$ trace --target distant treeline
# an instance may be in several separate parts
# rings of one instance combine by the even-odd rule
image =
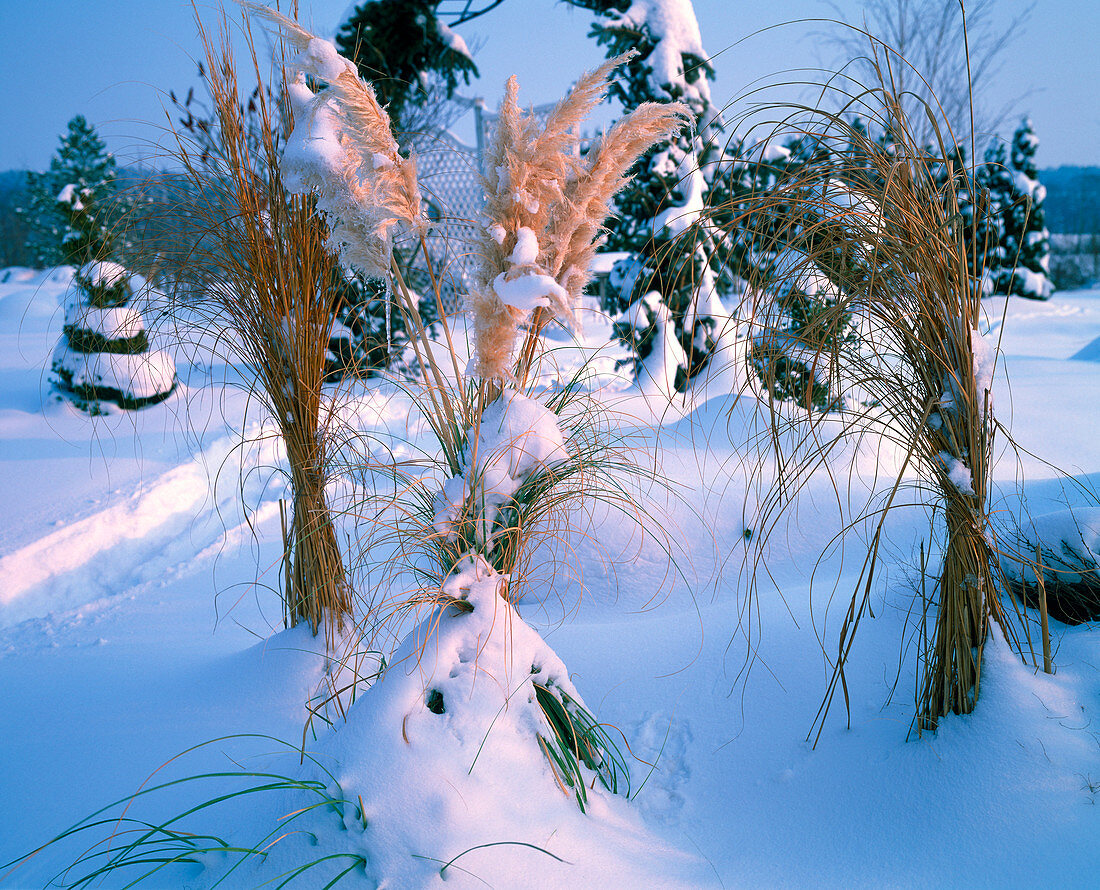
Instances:
[[[1063,166],[1041,171],[1040,180],[1047,189],[1045,207],[1047,227],[1053,234],[1100,235],[1100,166]],[[16,210],[27,202],[26,171],[0,171],[0,267],[29,265],[31,261],[27,243],[28,227]],[[120,185],[125,187],[149,180],[159,180],[158,185],[173,177],[153,170],[129,170],[120,175]]]
[[[1084,235],[1100,234],[1100,167],[1061,166],[1057,168],[1041,171],[1040,180],[1047,190],[1045,206],[1047,227],[1052,233]]]
[[[28,237],[28,227],[25,221],[17,212],[17,208],[27,205],[27,176],[26,171],[0,171],[0,268],[17,265],[30,265],[30,250],[27,243]]]
[[[140,255],[121,257],[136,270],[145,273],[155,272],[158,262],[170,262],[182,237],[193,247],[196,240],[195,229],[208,224],[190,219],[188,214],[180,210],[180,196],[191,186],[184,174],[163,172],[150,168],[130,168],[119,173],[117,184],[120,190],[128,193],[132,207],[126,222],[132,233],[128,240],[141,245]],[[19,210],[30,205],[26,171],[0,171],[0,268],[11,266],[29,266],[33,264],[32,246],[28,243],[31,228]],[[212,197],[205,202],[212,206],[218,202]]]

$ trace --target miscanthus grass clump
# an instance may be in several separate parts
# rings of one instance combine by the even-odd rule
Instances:
[[[907,478],[931,494],[943,556],[937,573],[927,580],[921,671],[916,697],[918,730],[934,729],[944,715],[973,711],[978,697],[983,649],[991,621],[1003,622],[1001,588],[995,575],[987,509],[994,421],[992,385],[998,350],[983,331],[981,304],[982,252],[976,236],[982,206],[973,214],[961,212],[973,193],[973,172],[951,163],[961,155],[935,107],[923,107],[927,120],[913,121],[894,85],[893,66],[907,63],[876,42],[871,48],[881,77],[877,84],[848,91],[836,80],[827,90],[843,111],[797,108],[791,126],[795,132],[833,150],[836,164],[814,165],[754,202],[748,213],[777,216],[775,223],[796,234],[781,263],[752,283],[757,294],[778,293],[812,280],[826,282],[833,298],[794,345],[805,368],[843,393],[846,410],[833,414],[769,401],[774,430],[796,444],[786,453],[777,453],[779,479],[763,509],[762,526],[771,528],[812,473],[822,468],[833,474],[844,436],[879,436],[901,455],[898,477],[884,489],[878,488],[864,513],[845,520],[871,522],[869,548],[830,663],[834,670],[818,720],[823,720],[836,690],[845,688],[845,666],[874,585],[884,525]],[[752,306],[755,337],[765,343],[785,338],[783,322],[759,298]],[[938,139],[931,149],[917,140],[929,120]],[[838,504],[851,496],[852,488],[837,478]],[[889,139],[874,140],[861,118]],[[843,336],[853,323],[860,337]]]
[[[197,296],[185,287],[178,307],[192,325],[197,314],[206,333],[221,332],[216,341],[242,369],[253,396],[264,403],[286,451],[291,504],[283,513],[284,543],[283,603],[287,626],[308,622],[314,634],[323,631],[330,650],[352,611],[352,596],[326,496],[332,401],[321,396],[332,310],[335,256],[326,244],[328,234],[309,197],[290,192],[281,160],[278,133],[289,126],[289,109],[272,103],[270,90],[259,88],[251,96],[261,126],[250,128],[238,85],[237,67],[224,18],[220,35],[214,39],[198,22],[217,133],[215,152],[206,141],[197,144],[180,134],[176,155],[184,169],[188,186],[180,198],[191,217],[206,221],[206,236],[171,264],[206,284]],[[246,27],[251,55],[249,67],[259,78],[261,68]]]

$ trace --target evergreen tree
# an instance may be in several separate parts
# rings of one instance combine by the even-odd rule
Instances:
[[[1008,293],[1015,256],[1009,257],[1006,247],[1005,217],[1007,208],[1012,204],[1014,192],[1013,177],[1007,165],[1007,152],[1004,142],[995,139],[985,151],[983,163],[978,172],[978,184],[987,204],[986,212],[979,217],[979,244],[985,247],[985,277],[983,291]]]
[[[29,203],[24,212],[31,230],[32,252],[36,265],[47,267],[65,263],[80,265],[111,253],[111,234],[123,209],[117,190],[117,164],[94,129],[81,114],[71,119],[47,172],[28,174]]]
[[[968,269],[978,288],[985,286],[980,280],[987,265],[990,246],[987,242],[988,224],[983,222],[989,203],[985,188],[985,176],[978,173],[985,170],[984,165],[973,171],[968,167],[965,146],[955,146],[942,161],[936,164],[933,175],[942,195],[953,195],[952,203],[944,205],[944,216],[962,239],[968,262]],[[947,188],[950,181],[954,183],[953,187]]]
[[[1048,299],[1053,289],[1049,276],[1049,233],[1045,226],[1044,202],[1046,190],[1039,182],[1035,156],[1039,143],[1030,120],[1025,117],[1014,135],[1009,169],[1012,183],[1011,199],[1004,208],[1005,253],[1010,270],[1001,280],[1000,292],[1036,299]]]
[[[837,158],[820,139],[806,134],[790,138],[785,145],[733,140],[727,147],[712,184],[710,213],[724,235],[719,253],[726,268],[753,287],[760,281],[780,280],[781,286],[766,294],[758,292],[760,318],[768,320],[755,330],[749,356],[759,378],[775,399],[792,400],[814,410],[830,410],[843,404],[842,395],[823,369],[812,367],[804,360],[839,337],[848,340],[855,338],[847,315],[838,324],[833,312],[841,294],[824,269],[807,265],[804,257],[821,251],[814,243],[815,221],[799,219],[789,199],[799,194],[798,182],[831,182],[836,190],[866,189],[869,153],[874,145],[866,136],[866,130],[857,119],[851,144]],[[842,258],[836,258],[836,268],[842,268]]]
[[[646,4],[617,0],[568,0],[572,4],[598,13],[592,32],[611,57],[635,49],[638,54],[625,65],[619,78],[611,84],[611,93],[627,111],[647,101],[686,103],[694,114],[696,126],[647,152],[636,165],[634,179],[615,199],[616,218],[609,221],[608,250],[628,251],[633,257],[614,279],[623,286],[616,304],[607,308],[617,312],[656,291],[665,306],[687,359],[677,382],[680,389],[704,367],[716,343],[721,306],[716,290],[718,283],[714,236],[703,215],[710,184],[701,171],[709,164],[717,123],[707,81],[714,75],[701,44],[698,26],[690,0],[655,0]],[[654,332],[632,329],[627,345],[633,349],[654,343]]]
[[[479,73],[462,38],[439,20],[437,13],[441,0],[368,0],[356,8],[337,32],[335,43],[340,53],[355,62],[361,77],[371,83],[394,124],[399,130],[410,106],[428,99],[433,77],[442,84],[447,98],[452,96],[460,78],[467,84]]]

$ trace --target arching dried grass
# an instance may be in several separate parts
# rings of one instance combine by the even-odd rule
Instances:
[[[991,620],[1002,621],[1002,605],[993,574],[986,507],[994,426],[991,389],[997,349],[980,334],[982,248],[977,242],[979,205],[972,221],[964,221],[959,196],[974,193],[971,172],[951,165],[957,154],[955,135],[940,128],[936,108],[924,107],[928,122],[908,118],[895,85],[894,67],[907,63],[872,38],[870,47],[879,83],[846,91],[836,78],[823,93],[841,106],[835,113],[805,106],[793,111],[790,130],[832,147],[839,164],[815,165],[740,210],[792,235],[783,257],[752,282],[752,293],[766,295],[804,286],[808,279],[827,282],[834,298],[807,329],[792,338],[768,301],[757,299],[750,308],[757,349],[793,350],[813,378],[843,392],[848,410],[836,415],[813,410],[807,386],[803,412],[769,400],[779,481],[764,503],[758,527],[771,530],[815,471],[837,472],[830,462],[846,434],[881,436],[903,455],[898,479],[856,520],[873,519],[870,544],[841,629],[831,680],[816,722],[822,723],[838,687],[846,694],[845,667],[875,580],[884,523],[909,472],[933,492],[944,531],[943,561],[933,596],[936,606],[917,696],[917,729],[934,729],[945,714],[971,712],[978,696],[982,651]],[[872,120],[891,140],[885,146],[851,123],[855,113]],[[929,150],[915,136],[930,121],[938,138]],[[856,341],[841,335],[852,317],[863,335]],[[793,436],[796,448],[785,453],[778,447],[780,436]],[[845,482],[834,478],[838,504],[844,504]]]

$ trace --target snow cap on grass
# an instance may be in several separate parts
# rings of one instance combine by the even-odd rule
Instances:
[[[337,765],[335,774],[345,799],[363,802],[366,826],[360,843],[378,879],[393,887],[426,887],[450,858],[481,843],[533,844],[552,853],[562,845],[558,829],[584,826],[589,820],[557,783],[536,738],[552,734],[537,702],[535,684],[562,691],[580,701],[561,660],[499,594],[505,579],[476,554],[462,558],[442,584],[441,594],[451,604],[439,604],[399,648],[383,678],[356,702],[324,746]],[[555,862],[543,853],[528,848],[524,860],[530,865]],[[591,816],[606,809],[590,805],[606,798],[598,785],[588,792]]]
[[[973,481],[971,470],[959,459],[942,450],[937,456],[951,484],[962,494],[971,496],[975,495],[972,485]]]
[[[984,404],[987,392],[991,404],[993,379],[997,358],[996,347],[976,329],[971,332],[971,346],[977,397],[980,404]]]
[[[463,454],[463,473],[446,481],[434,499],[434,529],[448,540],[456,539],[455,525],[464,518],[478,516],[478,534],[483,541],[488,538],[500,509],[511,501],[528,478],[569,458],[564,436],[552,411],[535,401],[512,390],[506,390],[484,412],[476,429],[469,429],[467,437],[468,444]]]
[[[311,34],[290,18],[266,8],[246,2],[249,11],[276,24],[299,53],[287,65],[301,73],[290,87],[294,126],[284,154],[288,186],[304,193],[316,193],[319,207],[331,220],[330,245],[366,273],[381,276],[388,274],[394,227],[400,224],[419,232],[427,223],[422,213],[415,159],[403,157],[391,132],[389,119],[371,87],[358,77],[354,63],[340,56],[332,44]],[[321,80],[327,85],[315,94],[306,84],[304,75]]]

